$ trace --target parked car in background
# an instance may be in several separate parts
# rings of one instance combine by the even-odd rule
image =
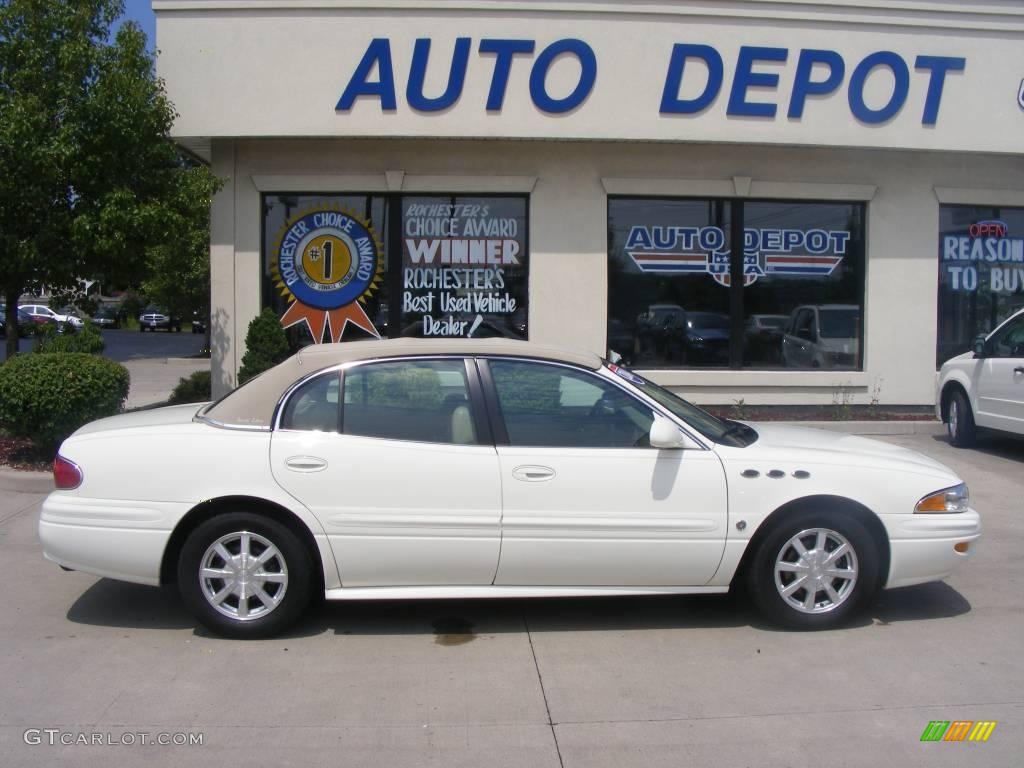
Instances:
[[[35,317],[30,314],[23,308],[18,308],[17,315],[17,335],[23,338],[30,337],[33,333],[35,328],[54,322],[49,319],[41,316]],[[4,305],[0,305],[0,334],[6,337],[7,333],[6,316],[6,309]]]
[[[82,328],[88,322],[88,318],[83,315],[80,309],[72,305],[66,305],[58,310],[58,314],[63,314],[68,320],[68,322],[74,326],[76,330]]]
[[[685,340],[686,348],[685,362],[690,365],[720,366],[729,364],[730,354],[730,319],[728,315],[710,312],[699,312],[691,311],[686,314]]]
[[[24,310],[33,317],[39,317],[56,323],[58,330],[62,332],[66,330],[76,330],[84,325],[82,319],[73,315],[66,315],[55,311],[46,305],[38,304],[25,304],[18,307]]]
[[[815,368],[856,368],[859,361],[860,310],[857,305],[830,304],[801,306],[793,310],[782,337],[782,363],[788,367]]]
[[[975,443],[978,428],[991,429],[1024,436],[1024,308],[1006,320],[989,334],[976,340],[975,350],[960,355],[945,362],[939,372],[936,394],[936,415],[946,424],[951,443],[958,447],[967,447]]]
[[[148,585],[176,583],[185,604],[201,622],[220,634],[251,639],[281,632],[298,619],[312,599],[350,600],[642,595],[723,593],[744,582],[758,608],[774,622],[790,628],[817,629],[842,625],[879,590],[943,579],[972,555],[982,528],[960,477],[933,459],[898,446],[847,434],[781,425],[751,425],[717,418],[636,374],[590,353],[556,349],[510,339],[405,339],[312,345],[213,404],[176,406],[121,415],[87,424],[62,443],[54,468],[56,488],[42,505],[38,532],[45,557],[63,567]]]
[[[153,331],[160,329],[176,332],[180,332],[180,321],[165,310],[154,306],[148,306],[139,317],[139,328],[140,332]]]
[[[91,322],[98,327],[103,328],[117,329],[121,326],[119,311],[117,307],[113,305],[103,305],[97,309],[91,318]]]

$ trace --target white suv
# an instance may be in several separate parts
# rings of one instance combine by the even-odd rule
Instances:
[[[939,373],[936,394],[936,414],[947,426],[951,444],[960,447],[970,446],[975,440],[978,427],[987,428],[1024,435],[1024,310],[1020,310],[1000,325],[985,338],[977,341],[973,352],[964,353],[945,362]]]

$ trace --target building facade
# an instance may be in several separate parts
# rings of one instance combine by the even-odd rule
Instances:
[[[653,379],[700,403],[929,405],[937,366],[1024,303],[1024,6],[1015,2],[960,3],[943,0],[884,2],[733,0],[706,2],[307,0],[156,0],[158,70],[179,113],[174,136],[226,181],[212,204],[212,327],[215,394],[233,387],[249,320],[268,306],[308,339],[355,341],[374,336],[504,335],[618,355]]]

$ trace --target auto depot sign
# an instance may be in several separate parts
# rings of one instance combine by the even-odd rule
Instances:
[[[851,24],[834,27],[796,21],[750,24],[749,20],[692,16],[668,18],[624,12],[587,14],[469,13],[457,15],[419,11],[419,5],[383,8],[374,13],[321,12],[283,7],[273,14],[239,11],[202,12],[203,4],[188,4],[189,14],[158,14],[159,71],[181,116],[175,126],[175,136],[229,137],[290,136],[409,137],[679,141],[1024,152],[1024,109],[1018,104],[1024,72],[1024,48],[1013,35],[996,30],[967,33],[902,24]]]
[[[726,116],[776,119],[781,102],[787,103],[786,116],[801,119],[809,99],[845,92],[851,117],[867,125],[879,125],[897,116],[906,106],[912,85],[926,91],[919,122],[927,126],[936,125],[947,75],[965,72],[965,57],[919,54],[910,62],[894,51],[876,50],[849,66],[841,53],[827,49],[802,49],[792,52],[785,47],[741,46],[730,69],[731,83],[725,83],[726,61],[718,48],[700,43],[674,43],[665,75],[659,110],[662,115],[695,115],[711,108],[725,91],[729,98],[723,99]],[[473,47],[480,58],[492,59],[485,109],[489,112],[501,112],[515,59],[527,59],[520,65],[529,71],[529,97],[537,111],[558,116],[583,107],[597,85],[599,66],[596,52],[586,41],[572,38],[556,40],[539,50],[536,40],[484,39],[477,42],[467,36],[455,39],[453,52],[435,65],[448,70],[448,80],[439,95],[427,95],[424,85],[434,42],[429,38],[417,38],[413,45],[404,92],[408,106],[423,113],[442,112],[456,106],[461,98]],[[336,105],[338,112],[352,111],[360,97],[377,102],[382,111],[397,111],[398,94],[391,41],[387,38],[372,39]],[[565,96],[553,96],[547,84],[549,70],[560,57],[571,58],[578,69],[576,81]],[[781,68],[795,64],[788,94],[779,93]],[[873,77],[879,80],[877,105],[868,104],[868,81]],[[681,97],[687,76],[687,90],[696,95]]]

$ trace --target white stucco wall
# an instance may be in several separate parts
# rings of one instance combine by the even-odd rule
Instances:
[[[1024,152],[1024,131],[1016,96],[1024,71],[1024,7],[1010,2],[962,3],[943,0],[849,3],[836,1],[720,0],[709,2],[513,2],[509,0],[457,0],[446,2],[354,2],[350,0],[156,0],[159,66],[180,116],[175,132],[182,137],[311,136],[615,139],[877,147],[1002,152]],[[595,85],[579,106],[563,114],[545,114],[531,97],[531,76],[546,47],[566,38],[582,41],[593,53],[596,69]],[[714,101],[696,114],[661,114],[660,107],[676,43],[711,47],[722,58],[722,83]],[[423,94],[434,98],[446,90],[457,38],[468,39],[469,51],[460,97],[440,112],[412,108],[406,93],[416,40],[430,40]],[[896,115],[876,125],[854,117],[849,93],[855,89],[872,109],[880,109],[894,91],[894,73],[883,67],[871,73],[860,90],[853,87],[857,65],[875,52],[890,52],[906,63],[907,99]],[[802,50],[833,50],[843,62],[842,80],[828,93],[809,97],[801,118],[787,116]],[[384,40],[394,78],[376,69],[363,80],[394,82],[395,109],[386,108],[379,97],[362,96],[348,109],[334,109],[374,39]],[[762,49],[750,72],[778,80],[745,88],[744,99],[753,104],[777,104],[775,117],[749,117],[730,109],[731,90],[740,70],[741,47],[783,50],[786,61],[770,61]],[[484,39],[533,41],[535,50],[512,58],[502,108],[486,109],[497,56],[480,49]],[[941,103],[934,125],[921,124],[932,73],[919,57],[962,59],[962,71],[951,70],[942,80]],[[563,55],[541,70],[548,94],[556,99],[569,95],[579,80],[582,65],[571,55]],[[695,98],[707,82],[707,67],[693,59],[686,64],[678,97]],[[821,82],[828,73],[819,65],[811,79]]]
[[[530,338],[604,352],[607,315],[607,197],[617,195],[864,201],[868,204],[864,371],[662,371],[654,377],[702,403],[825,403],[850,396],[854,403],[929,404],[933,396],[940,203],[1024,206],[1024,4],[1011,0],[867,0],[854,4],[841,0],[434,0],[152,0],[157,14],[158,69],[179,112],[174,137],[202,157],[228,182],[213,202],[212,285],[215,392],[233,385],[247,323],[261,308],[260,194],[274,192],[349,192],[521,193],[530,195]],[[558,114],[539,108],[532,72],[546,47],[565,39],[580,40],[593,54],[597,74],[588,96],[572,109]],[[693,115],[666,114],[660,107],[676,44],[704,45],[722,60],[722,84],[716,98]],[[906,100],[890,118],[872,122],[850,100],[855,70],[865,57],[878,52],[906,63]],[[435,98],[446,89],[456,40],[469,38],[465,81],[458,98],[442,110],[413,109],[407,87],[417,40],[430,40],[422,95]],[[833,90],[807,98],[802,117],[787,116],[802,51],[823,49],[841,60],[844,72]],[[393,64],[394,109],[379,96],[363,95],[346,108],[335,108],[350,83],[392,82],[379,67],[355,76],[375,39]],[[480,47],[487,38],[531,40],[535,50],[512,57],[502,108],[486,109],[497,58]],[[743,47],[773,48],[783,62],[758,51],[741,102],[777,105],[773,116],[747,117],[729,105]],[[565,54],[553,60],[540,84],[551,99],[571,93],[581,71],[580,60]],[[860,94],[868,109],[880,109],[897,88],[895,69],[871,69]],[[941,81],[941,99],[930,125],[924,118],[930,88],[939,85],[922,56],[960,62]],[[707,78],[706,67],[690,59],[675,97],[694,98]],[[817,83],[828,77],[829,65],[819,65],[809,76]]]
[[[231,179],[214,202],[214,330],[240,341],[250,320],[260,309],[260,192],[530,192],[530,339],[604,352],[607,315],[607,194],[735,196],[750,178],[749,196],[760,199],[866,200],[868,213],[864,372],[686,370],[657,372],[653,378],[702,403],[830,403],[845,390],[861,405],[876,397],[884,404],[930,404],[933,398],[940,201],[988,205],[1024,205],[1024,159],[1018,156],[989,156],[879,150],[854,150],[675,145],[648,143],[502,142],[419,140],[242,140],[214,143],[214,171]],[[221,389],[230,383],[243,351],[229,339],[218,342],[224,357],[215,357],[215,375]]]

